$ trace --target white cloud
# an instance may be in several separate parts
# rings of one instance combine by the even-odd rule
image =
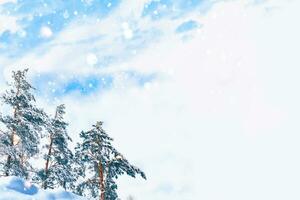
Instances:
[[[3,4],[12,2],[10,3],[17,3],[17,0],[2,0],[0,1],[0,5]]]
[[[212,10],[205,15],[193,14],[185,17],[199,21],[204,26],[188,40],[184,42],[176,34],[170,35],[178,19],[169,24],[164,20],[146,25],[141,22],[137,27],[160,26],[166,35],[162,39],[127,62],[126,68],[145,72],[157,72],[161,75],[156,81],[148,83],[143,87],[131,85],[125,88],[119,87],[100,94],[96,94],[88,97],[68,96],[61,100],[67,105],[70,132],[75,136],[82,129],[88,129],[96,120],[104,120],[107,131],[115,138],[115,143],[126,156],[144,170],[148,176],[148,181],[121,178],[119,190],[123,200],[130,193],[138,199],[152,200],[213,199],[236,200],[295,199],[299,198],[300,163],[297,159],[299,150],[299,135],[298,118],[300,97],[298,93],[299,79],[299,64],[298,54],[300,46],[298,22],[300,4],[296,1],[287,2],[279,1],[271,1],[255,6],[248,4],[249,1],[230,1],[216,4]],[[49,48],[49,52],[40,58],[36,54],[31,54],[16,63],[30,63],[37,67],[44,66],[50,71],[56,71],[64,62],[68,70],[84,71],[81,64],[86,62],[86,52],[91,53],[90,48],[99,47],[100,43],[76,46],[74,42],[108,33],[112,30],[121,30],[126,17],[120,20],[120,16],[129,16],[136,15],[132,9],[125,11],[126,4],[119,15],[115,15],[106,21],[101,22],[101,26],[108,28],[100,31],[98,26],[87,24],[77,27],[75,22],[54,41],[59,45]],[[108,43],[113,52],[117,49],[112,41],[114,37],[109,37]],[[110,34],[122,34],[122,31],[114,31]],[[60,44],[66,39],[69,45]],[[49,107],[49,103],[43,102],[44,106]],[[111,66],[117,70],[123,67]],[[142,7],[134,4],[138,10]]]
[[[7,15],[1,15],[0,13],[0,25],[1,23],[0,30],[0,36],[3,32],[8,31],[10,31],[12,33],[16,33],[20,28],[18,24],[17,23],[17,17],[15,17]]]

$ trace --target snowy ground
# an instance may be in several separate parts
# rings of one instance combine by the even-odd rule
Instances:
[[[65,191],[63,190],[42,190],[40,189],[36,186],[19,178],[15,177],[4,177],[0,178],[0,200],[83,200],[84,198]]]

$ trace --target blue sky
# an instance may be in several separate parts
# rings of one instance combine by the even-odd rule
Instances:
[[[133,162],[145,170],[148,180],[120,178],[119,183],[120,197],[125,200],[128,195],[132,195],[137,199],[152,200],[213,199],[232,200],[299,199],[300,162],[296,159],[300,150],[298,117],[300,110],[298,88],[300,33],[298,24],[300,4],[298,0],[235,0],[231,1],[215,0],[135,0],[119,1],[99,0],[65,1],[51,0],[43,1],[1,0],[0,5],[0,66],[1,74],[0,89],[4,90],[12,69],[30,68],[29,77],[36,89],[38,103],[51,114],[58,103],[66,104],[69,130],[75,141],[81,129],[88,129],[95,121],[103,120],[107,131],[115,138],[115,145]]]
[[[16,1],[10,1],[4,2],[1,6],[1,15],[14,18],[18,30],[10,30],[10,28],[0,31],[0,53],[8,58],[13,60],[24,57],[30,52],[34,52],[40,55],[47,53],[47,46],[55,46],[58,35],[65,31],[73,22],[94,20],[90,23],[96,23],[110,17],[119,6],[120,1],[113,1],[107,0],[103,1],[91,0],[83,0],[81,1]],[[153,27],[142,30],[138,26],[135,18],[131,19],[129,18],[121,24],[124,33],[113,38],[121,49],[114,52],[108,52],[99,58],[94,53],[89,57],[97,63],[83,63],[87,65],[95,65],[96,68],[106,68],[113,64],[121,62],[135,55],[138,50],[146,48],[148,45],[157,40],[165,33],[159,28]],[[212,4],[202,0],[180,1],[155,1],[145,2],[138,17],[155,21],[162,19],[169,21],[180,18],[191,12],[203,12],[209,9]],[[111,75],[99,75],[99,78],[94,75],[89,75],[85,78],[79,76],[73,77],[72,73],[68,73],[69,79],[62,82],[64,86],[58,86],[59,88],[52,88],[48,90],[53,92],[54,97],[69,93],[69,91],[76,91],[84,95],[87,95],[96,91],[112,88],[108,85],[102,85],[98,80]],[[200,27],[196,21],[188,20],[174,28],[174,32],[183,33]],[[87,38],[78,39],[75,44],[81,43],[88,45],[96,41],[105,41],[108,36],[104,34],[96,34],[92,36],[87,35]],[[42,77],[46,77],[44,82],[57,81],[51,73],[44,73],[33,77],[40,85],[44,85]],[[131,79],[147,80],[152,74],[145,74],[138,73]],[[94,46],[89,52],[106,51],[108,47]],[[96,82],[94,87],[88,87],[90,79]],[[61,41],[59,45],[72,45],[72,43]],[[142,87],[145,81],[137,81]],[[100,25],[98,29],[105,29],[105,27]],[[52,77],[54,80],[47,80]],[[112,77],[107,81],[111,82]],[[48,95],[52,96],[50,91]],[[126,71],[123,73],[131,73]]]
[[[84,21],[89,21],[89,23],[96,23],[110,17],[120,5],[120,1],[100,0],[82,0],[80,1],[29,1],[9,1],[2,3],[0,12],[4,16],[11,17],[15,17],[15,22],[18,30],[1,30],[0,35],[0,53],[13,60],[25,57],[30,52],[42,55],[47,51],[48,46],[68,46],[77,45],[81,43],[87,45],[107,40],[109,33],[104,34],[86,35],[82,38],[78,38],[70,43],[63,41],[57,42],[59,36],[74,23],[84,23]],[[212,4],[207,1],[199,0],[182,1],[182,0],[175,1],[163,0],[160,1],[154,0],[143,2],[140,9],[140,15],[135,17],[129,16],[120,16],[126,18],[119,26],[124,30],[120,35],[116,35],[113,39],[116,46],[120,50],[110,52],[107,50],[111,44],[107,43],[103,45],[96,45],[86,51],[87,56],[85,65],[93,65],[93,67],[100,69],[106,68],[112,65],[121,63],[125,60],[135,56],[137,51],[147,48],[148,45],[155,42],[165,34],[162,27],[150,27],[140,28],[137,21],[147,20],[154,21],[164,20],[169,21],[177,21],[192,12],[205,13]],[[90,75],[73,78],[73,74],[67,73],[67,80],[61,81],[55,80],[55,74],[46,72],[33,77],[40,87],[45,87],[50,82],[55,82],[58,84],[50,86],[48,90],[43,90],[43,94],[50,98],[55,98],[71,92],[75,92],[85,95],[111,88],[113,79],[113,75],[108,74]],[[190,19],[182,22],[176,22],[174,26],[174,33],[183,33],[200,28],[200,26],[197,21]],[[135,82],[142,87],[146,80],[150,81],[155,79],[154,73],[144,74],[138,72],[133,72],[136,76],[125,76]],[[105,84],[98,80],[103,79],[108,79]],[[103,51],[107,51],[104,55],[96,55]],[[99,29],[106,29],[99,24]],[[121,73],[131,74],[125,70]],[[90,81],[94,82],[91,87]]]
[[[88,15],[93,15],[102,18],[109,14],[118,4],[118,1],[29,1],[18,1],[18,4],[12,3],[3,4],[4,13],[10,13],[10,15],[14,15],[21,16],[17,23],[23,27],[21,31],[14,33],[7,31],[2,34],[1,38],[6,48],[1,49],[2,51],[14,56],[15,53],[22,54],[30,49],[35,48],[44,43],[49,42],[52,38],[42,37],[40,34],[41,28],[45,26],[52,30],[52,34],[57,34],[65,28],[70,22],[76,18],[84,17]]]
[[[21,28],[17,31],[5,30],[1,32],[1,53],[12,56],[21,56],[28,51],[50,42],[74,20],[92,17],[101,20],[109,16],[120,3],[120,1],[100,0],[85,0],[79,1],[20,1],[16,4],[14,1],[5,3],[2,5],[1,12],[2,15],[17,16],[16,24]],[[140,18],[145,18],[149,17],[153,20],[159,20],[163,18],[166,18],[170,20],[179,18],[190,12],[195,11],[201,12],[209,8],[212,3],[207,3],[207,1],[198,0],[184,1],[172,1],[166,0],[156,1],[148,1],[143,7]],[[183,26],[179,24],[181,32],[191,29],[189,25]],[[50,32],[51,36],[47,34],[43,35],[43,27],[46,27]],[[137,27],[136,29],[137,33],[139,31]]]

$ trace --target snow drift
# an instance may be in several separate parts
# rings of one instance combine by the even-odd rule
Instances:
[[[0,200],[83,200],[84,198],[78,196],[66,191],[58,189],[52,190],[42,190],[38,188],[38,187],[31,183],[23,180],[23,179],[15,177],[4,177],[0,178]]]

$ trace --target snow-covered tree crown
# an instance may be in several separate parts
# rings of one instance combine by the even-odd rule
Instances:
[[[102,129],[103,122],[99,121],[94,125],[92,129],[86,132],[82,131],[80,135],[82,139],[82,143],[78,143],[76,150],[76,156],[79,162],[83,168],[83,172],[84,176],[89,176],[87,180],[81,183],[78,188],[78,193],[82,195],[88,190],[93,197],[100,196],[100,200],[115,200],[118,196],[116,191],[117,189],[117,185],[115,181],[120,175],[126,174],[132,177],[136,177],[138,174],[142,176],[142,178],[146,179],[145,173],[138,168],[130,164],[127,159],[113,147],[112,143],[113,139]]]
[[[0,121],[5,125],[6,129],[3,133],[1,141],[1,146],[6,150],[2,150],[7,157],[6,162],[2,162],[4,171],[6,175],[15,175],[23,177],[27,177],[29,172],[32,168],[28,160],[39,152],[38,146],[40,142],[42,126],[44,127],[47,117],[46,113],[41,109],[36,107],[34,95],[31,92],[35,89],[26,81],[26,76],[28,69],[21,71],[14,71],[12,76],[13,80],[9,85],[10,89],[5,92],[1,97],[3,103],[12,109],[12,112],[6,115],[0,115]]]
[[[70,189],[74,188],[74,183],[76,179],[76,175],[73,171],[72,167],[73,163],[73,155],[72,151],[68,147],[68,142],[71,142],[71,138],[69,136],[67,132],[67,123],[64,121],[65,107],[62,103],[62,105],[57,106],[54,117],[48,120],[50,122],[47,124],[48,138],[48,144],[46,144],[46,148],[47,152],[44,156],[45,164],[45,168],[39,171],[35,179],[36,181],[41,183],[44,189],[50,188],[54,188],[60,186],[66,189]]]

